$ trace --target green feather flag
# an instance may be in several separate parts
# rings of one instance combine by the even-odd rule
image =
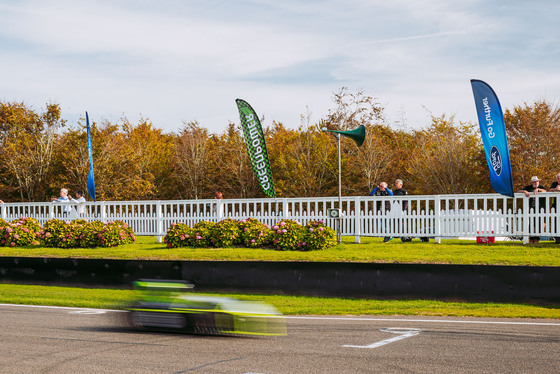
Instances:
[[[251,106],[243,100],[237,99],[236,101],[239,112],[245,140],[249,156],[253,171],[264,193],[268,196],[274,198],[276,197],[272,175],[269,159],[262,127],[257,115]]]

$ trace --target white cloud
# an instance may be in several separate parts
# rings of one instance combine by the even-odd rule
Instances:
[[[0,3],[3,20],[0,37],[1,100],[22,100],[39,108],[49,100],[61,102],[65,116],[73,120],[88,110],[93,119],[102,117],[115,121],[124,114],[133,121],[142,114],[167,131],[176,131],[184,121],[196,120],[215,133],[223,130],[229,121],[238,121],[234,100],[238,97],[246,99],[269,120],[280,121],[295,128],[308,105],[316,121],[332,107],[331,97],[342,85],[354,90],[362,89],[386,104],[388,117],[397,120],[402,110],[412,127],[424,126],[430,122],[425,107],[436,115],[457,113],[457,120],[474,121],[476,116],[469,81],[472,77],[482,79],[494,86],[505,108],[544,97],[554,100],[560,95],[556,65],[560,54],[556,41],[559,29],[553,14],[560,6],[550,1],[497,3],[469,0],[460,2],[399,0],[395,1],[219,1],[187,2],[178,0],[53,1],[25,0]]]

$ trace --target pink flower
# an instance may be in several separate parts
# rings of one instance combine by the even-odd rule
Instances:
[[[12,247],[14,247],[16,244],[13,242],[11,242],[10,245]]]
[[[23,232],[28,233],[29,233],[29,229],[24,227],[22,230]]]
[[[309,232],[313,232],[313,228],[309,228]]]
[[[278,229],[277,232],[279,234],[283,233],[282,232],[282,230]]]
[[[255,243],[256,242],[255,239],[251,239],[251,243]]]
[[[287,233],[287,230],[285,229],[282,230],[283,233]]]
[[[168,242],[167,247],[172,247],[172,245],[173,244],[169,243]]]
[[[18,239],[20,236],[17,234],[15,234],[14,237],[14,239]]]
[[[280,222],[280,226],[284,226],[286,223],[284,222]]]
[[[9,233],[13,232],[13,229],[10,227],[9,227],[5,230]]]
[[[181,235],[180,238],[182,240],[186,239],[185,238],[185,235]]]
[[[319,227],[319,231],[324,231],[324,228],[323,227]]]
[[[275,239],[273,240],[274,244],[276,244],[280,241],[276,239]]]
[[[175,223],[171,223],[171,225],[172,227],[178,225]]]
[[[51,234],[52,233],[48,232],[45,234],[45,238],[46,236],[47,238],[51,236]]]
[[[69,224],[72,222],[68,220],[64,222],[66,223],[64,224]]]

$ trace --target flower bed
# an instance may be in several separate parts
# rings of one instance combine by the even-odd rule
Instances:
[[[336,234],[334,230],[326,225],[321,221],[313,221],[304,226],[297,221],[285,219],[270,227],[253,218],[237,221],[229,218],[217,223],[207,221],[199,222],[191,228],[185,224],[179,223],[173,223],[167,231],[164,241],[169,248],[174,248],[187,246],[194,247],[228,247],[238,245],[255,248],[272,248],[278,250],[294,250],[301,251],[322,250],[336,245]]]
[[[89,222],[85,220],[64,221],[57,219],[52,219],[46,222],[42,228],[35,218],[23,218],[9,222],[0,219],[0,246],[8,246],[43,245],[48,247],[71,248],[79,247],[83,248],[94,247],[111,247],[135,242],[135,235],[133,230],[125,223],[121,221],[110,221],[106,223],[98,221]]]

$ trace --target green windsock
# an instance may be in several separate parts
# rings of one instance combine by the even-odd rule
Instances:
[[[262,127],[257,115],[251,106],[245,101],[240,99],[236,99],[237,106],[239,111],[246,144],[253,171],[264,193],[268,196],[274,198],[276,197],[272,175],[269,159]]]

